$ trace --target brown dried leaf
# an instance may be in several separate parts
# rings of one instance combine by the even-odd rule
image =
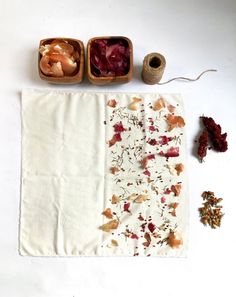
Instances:
[[[165,107],[165,100],[163,98],[159,98],[154,104],[153,109],[154,111],[158,111]]]
[[[169,131],[173,130],[173,129],[178,127],[181,128],[185,126],[185,122],[183,118],[180,116],[175,116],[171,114],[168,114],[166,118],[167,122],[169,126]]]
[[[99,227],[99,229],[105,232],[111,232],[109,231],[114,230],[118,228],[119,222],[119,221],[115,219],[116,220],[112,220],[103,225]]]
[[[177,185],[172,185],[171,188],[172,193],[173,192],[175,196],[179,196],[180,195],[181,187],[182,187],[181,184],[175,184]]]
[[[112,212],[110,208],[106,208],[108,209],[105,209],[102,213],[106,218],[111,219],[113,218],[113,216]]]
[[[120,197],[114,194],[113,194],[111,203],[114,204],[116,204],[120,202]]]
[[[141,195],[138,195],[136,199],[135,198],[134,202],[139,203],[146,202],[144,201],[148,200],[149,196],[147,195],[139,194]]]

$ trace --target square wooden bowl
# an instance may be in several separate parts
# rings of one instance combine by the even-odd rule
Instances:
[[[88,41],[87,48],[87,72],[88,78],[90,82],[96,85],[104,85],[112,83],[125,83],[129,82],[132,78],[133,74],[133,46],[131,41],[129,38],[121,36],[106,36],[104,37],[96,37],[92,38]],[[104,76],[97,76],[92,73],[92,68],[90,60],[91,56],[90,54],[91,52],[91,46],[94,41],[100,39],[107,40],[111,39],[118,40],[124,40],[127,45],[129,49],[130,58],[129,59],[129,69],[127,73],[127,74],[120,76],[108,76],[110,77]]]
[[[53,40],[57,39],[58,40],[64,40],[68,42],[70,44],[79,52],[80,58],[79,63],[78,61],[79,66],[77,68],[76,72],[69,76],[57,77],[50,76],[46,75],[41,71],[39,63],[42,56],[39,51],[38,56],[38,69],[39,75],[41,79],[52,83],[59,84],[72,84],[79,83],[83,80],[84,70],[84,46],[83,42],[77,39],[67,38],[63,38],[59,37],[61,38],[50,38],[44,39],[40,41],[39,47],[43,45],[50,44]]]

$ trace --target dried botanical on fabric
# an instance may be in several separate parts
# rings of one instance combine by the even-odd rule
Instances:
[[[188,212],[185,155],[185,122],[181,97],[174,94],[161,94],[82,93],[35,91],[28,91],[23,93],[22,104],[23,138],[22,145],[22,190],[20,244],[21,255],[48,256],[71,256],[86,255],[119,256],[185,256],[187,244]]]
[[[185,123],[180,103],[175,96],[157,96],[153,99],[148,96],[134,96],[130,95],[127,101],[114,96],[107,99],[106,118],[104,123],[106,127],[107,145],[106,152],[107,156],[106,171],[109,178],[109,193],[106,197],[106,208],[101,214],[111,214],[110,218],[116,218],[116,228],[110,229],[110,234],[105,235],[106,240],[101,245],[104,254],[127,250],[131,245],[133,256],[145,255],[150,256],[170,254],[178,254],[185,244],[182,226],[178,226],[185,214],[182,209],[186,207],[186,191],[182,194],[182,186],[185,181],[183,177],[185,175],[183,162],[184,148],[183,143],[184,139],[183,130]],[[108,221],[105,215],[103,224],[100,229],[107,232],[113,221]],[[109,244],[109,240],[116,240],[117,245],[113,246]]]

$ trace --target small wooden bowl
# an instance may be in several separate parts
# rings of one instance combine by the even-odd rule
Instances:
[[[67,38],[48,38],[40,41],[39,47],[43,45],[50,44],[53,40],[57,39],[58,40],[64,40],[66,41],[74,47],[79,53],[80,57],[79,64],[77,68],[75,73],[70,76],[57,77],[49,76],[46,75],[41,71],[40,66],[40,60],[42,56],[39,51],[38,58],[38,69],[39,75],[41,79],[52,83],[59,84],[72,84],[79,83],[82,81],[84,72],[84,46],[83,42],[77,39]]]
[[[96,37],[92,38],[88,41],[87,48],[87,72],[88,78],[90,82],[96,85],[103,85],[113,83],[125,83],[129,82],[132,78],[133,74],[133,46],[131,41],[129,38],[121,36],[106,36],[104,37]],[[94,40],[98,40],[99,39],[116,39],[125,40],[129,49],[130,54],[129,69],[128,73],[126,75],[118,76],[105,77],[101,76],[95,76],[92,72],[91,67],[90,56],[91,46]]]

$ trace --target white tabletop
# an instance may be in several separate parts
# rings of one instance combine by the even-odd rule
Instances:
[[[183,0],[121,1],[103,0],[98,1],[66,0],[40,1],[20,0],[2,1],[0,11],[1,44],[0,69],[0,100],[1,104],[0,113],[0,256],[0,296],[9,297],[62,297],[94,296],[154,296],[231,296],[234,291],[235,272],[228,271],[236,265],[235,215],[236,207],[235,187],[236,115],[236,55],[236,0]],[[187,130],[190,218],[189,254],[187,259],[159,258],[41,258],[21,257],[18,253],[18,231],[20,196],[21,134],[20,103],[20,93],[22,88],[37,88],[112,91],[158,92],[163,93],[181,93],[184,99],[186,112]],[[37,49],[39,40],[48,37],[73,37],[82,40],[86,46],[88,38],[107,35],[125,35],[133,41],[135,73],[133,80],[128,84],[105,87],[92,86],[85,78],[83,83],[69,87],[50,85],[39,79],[37,71]],[[228,134],[229,150],[225,153],[209,152],[205,162],[201,164],[192,154],[195,138],[199,131],[199,119],[201,115],[212,116]],[[156,50],[166,56],[167,64],[163,80],[178,76],[196,77],[202,70],[216,68],[218,72],[208,73],[195,83],[175,82],[161,86],[151,86],[144,84],[140,78],[142,62],[145,55]],[[198,211],[202,201],[201,194],[205,190],[215,191],[216,196],[224,198],[223,204],[225,215],[220,229],[215,230],[205,227],[199,222]]]

